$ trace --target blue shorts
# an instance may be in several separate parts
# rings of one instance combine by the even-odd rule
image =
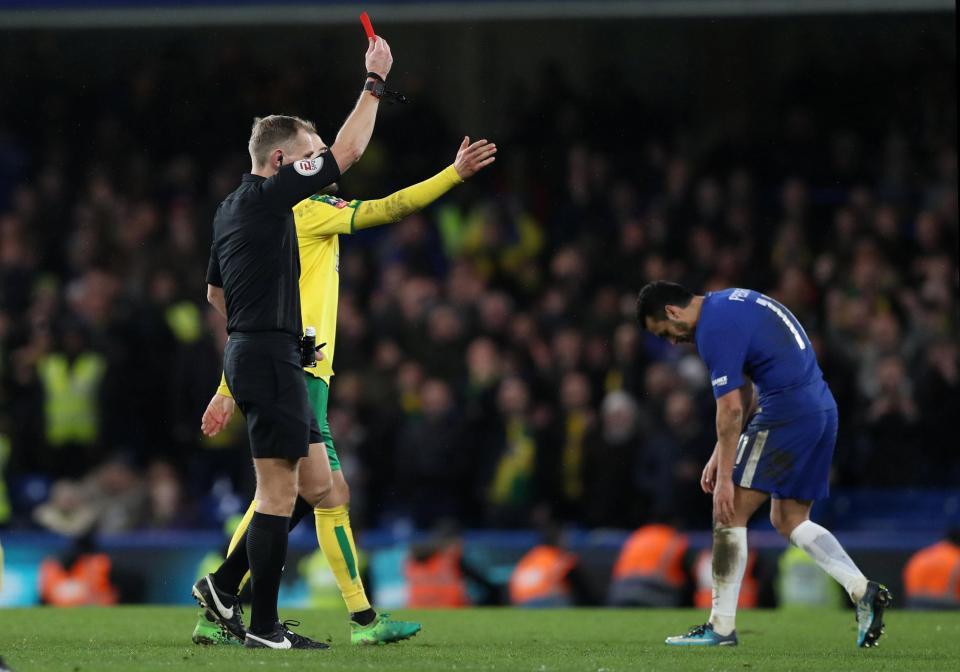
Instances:
[[[818,411],[784,423],[770,424],[763,422],[762,415],[751,421],[739,441],[733,479],[735,485],[758,490],[780,499],[815,500],[829,496],[829,477],[838,429],[838,409],[834,409]]]

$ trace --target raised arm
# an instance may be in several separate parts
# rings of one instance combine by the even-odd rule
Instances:
[[[329,152],[335,161],[341,174],[345,173],[362,155],[366,149],[372,135],[380,99],[368,91],[363,91],[355,107],[342,126]],[[384,82],[392,66],[393,60],[389,45],[383,38],[378,36],[370,39],[365,61],[367,72],[377,74]],[[372,77],[367,81],[374,81]]]
[[[318,155],[312,142],[301,142],[288,147],[286,154],[279,148],[272,150],[269,160],[271,168],[265,173],[256,173],[268,178],[259,187],[268,207],[275,211],[284,213],[311,195],[320,192],[334,182],[358,160],[365,150],[372,135],[380,100],[370,92],[364,90],[329,151]],[[388,43],[380,37],[371,39],[366,56],[367,71],[385,79],[392,65],[392,57]],[[309,137],[310,133],[300,133],[303,138]]]
[[[439,198],[453,187],[461,183],[495,161],[496,145],[484,139],[470,144],[468,135],[463,141],[453,164],[429,179],[398,191],[382,199],[364,201],[358,206],[354,220],[354,228],[358,230],[395,222],[412,213],[420,210]]]

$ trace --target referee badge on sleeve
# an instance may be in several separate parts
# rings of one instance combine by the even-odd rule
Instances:
[[[323,157],[317,157],[312,159],[306,159],[295,161],[293,165],[296,172],[301,175],[307,177],[317,174],[321,169],[323,165]]]

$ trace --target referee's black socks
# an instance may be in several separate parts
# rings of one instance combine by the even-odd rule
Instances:
[[[293,530],[300,521],[308,514],[312,514],[314,509],[303,497],[298,496],[296,501],[294,510],[290,518],[289,530]]]
[[[247,533],[247,550],[251,575],[252,602],[250,631],[258,635],[270,635],[279,620],[277,609],[277,602],[282,573],[287,553],[290,518],[286,516],[277,516],[255,512],[252,518]]]
[[[250,568],[247,550],[247,530],[244,530],[243,535],[221,565],[213,574],[213,581],[218,590],[234,596],[239,595],[241,582]],[[289,519],[289,529],[292,530],[305,516],[313,511],[313,507],[304,499],[298,496],[293,513]]]
[[[247,553],[247,547],[248,530],[245,530],[238,543],[228,554],[224,561],[213,574],[213,581],[217,589],[234,596],[238,595],[241,581],[249,568],[249,563]]]

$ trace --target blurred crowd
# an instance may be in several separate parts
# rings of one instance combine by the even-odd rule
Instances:
[[[366,527],[406,522],[422,528],[451,517],[470,527],[525,527],[551,520],[591,527],[634,528],[647,521],[666,521],[687,529],[709,527],[710,500],[699,491],[700,472],[714,445],[714,408],[707,374],[693,350],[659,342],[638,329],[634,315],[636,291],[649,279],[679,280],[699,292],[739,285],[764,291],[787,305],[806,326],[842,412],[833,483],[837,487],[946,487],[960,483],[960,457],[949,436],[960,397],[958,362],[958,238],[956,126],[928,116],[919,125],[881,117],[858,132],[834,123],[829,101],[786,104],[782,123],[747,147],[718,138],[714,129],[659,122],[636,128],[638,100],[580,91],[554,75],[551,88],[518,99],[514,125],[496,138],[501,156],[494,168],[425,211],[390,227],[342,239],[340,315],[329,420],[352,491],[353,519]],[[49,104],[47,116],[78,114],[85,143],[35,154],[29,138],[0,133],[0,481],[0,522],[70,532],[216,526],[252,495],[252,475],[241,418],[215,439],[201,438],[198,419],[219,381],[225,322],[204,302],[211,213],[247,168],[243,134],[224,139],[203,114],[183,120],[162,104],[181,85],[160,71],[143,68],[110,92],[111,106],[76,106],[67,92]],[[346,197],[379,197],[451,163],[460,131],[422,96],[412,110],[386,109],[368,155],[341,186]],[[260,102],[274,111],[296,99],[300,82],[280,79]],[[191,87],[222,75],[208,64]],[[214,112],[231,109],[220,88]]]

